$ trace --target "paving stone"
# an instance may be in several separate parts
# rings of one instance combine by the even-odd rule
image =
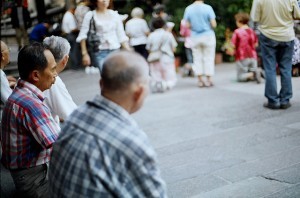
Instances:
[[[207,175],[207,176],[196,177],[178,182],[171,184],[167,185],[170,192],[169,196],[173,198],[187,198],[198,194],[202,192],[209,191],[223,186],[228,184],[229,183],[221,179],[211,175]]]
[[[287,167],[282,169],[265,175],[268,178],[292,184],[296,184],[299,183],[300,185],[300,163],[292,166]]]
[[[294,185],[288,188],[286,188],[270,195],[263,197],[266,198],[299,198],[300,196],[300,184],[295,184],[297,185]]]
[[[192,196],[192,198],[261,198],[267,195],[272,194],[280,190],[283,190],[291,186],[290,184],[282,183],[275,181],[266,180],[266,179],[259,177],[255,177],[232,184],[224,186],[214,190],[196,195],[197,196]]]
[[[264,175],[289,166],[300,163],[299,162],[300,156],[300,147],[296,147],[298,148],[288,150],[281,153],[276,154],[267,158],[244,163],[217,171],[214,174],[229,181],[234,182],[240,181],[245,179],[248,178],[261,175]]]

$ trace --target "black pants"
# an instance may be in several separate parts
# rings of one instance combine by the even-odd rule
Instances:
[[[12,177],[14,181],[17,192],[15,197],[38,198],[48,197],[48,168],[48,164],[45,164],[27,169],[19,170],[10,170]]]
[[[148,55],[148,53],[146,49],[146,44],[142,44],[144,45],[139,45],[133,46],[135,51],[140,54],[146,59],[147,59]]]

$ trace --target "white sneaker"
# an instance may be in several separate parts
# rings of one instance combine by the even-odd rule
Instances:
[[[100,72],[98,68],[96,67],[91,67],[91,73],[94,74],[99,74]]]
[[[87,74],[91,74],[92,72],[91,67],[87,66],[86,68],[85,66],[85,73]]]

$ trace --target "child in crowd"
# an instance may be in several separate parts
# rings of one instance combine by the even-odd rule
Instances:
[[[184,42],[185,52],[187,60],[187,63],[184,64],[184,67],[183,76],[193,76],[192,63],[193,65],[193,56],[191,46],[192,48],[192,42],[190,36],[191,36],[191,32],[190,28],[188,24],[185,20],[181,20],[180,27],[180,35],[184,37]]]
[[[236,24],[238,28],[234,32],[231,41],[234,47],[234,50],[225,52],[230,55],[235,55],[235,59],[237,67],[237,80],[240,82],[245,82],[251,80],[255,80],[259,83],[261,83],[261,75],[260,71],[257,66],[257,54],[255,48],[258,44],[258,40],[256,35],[254,31],[247,25],[249,21],[249,15],[246,13],[239,13],[235,15]]]
[[[177,43],[172,33],[171,33],[165,29],[164,30],[165,22],[160,16],[153,21],[154,32],[150,33],[147,42],[146,48],[149,52],[148,61],[150,64],[151,84],[151,88],[153,92],[163,92],[168,89],[170,89],[175,86],[177,80],[176,76],[175,61],[174,53],[177,46]],[[154,54],[158,55],[155,59],[151,58]]]

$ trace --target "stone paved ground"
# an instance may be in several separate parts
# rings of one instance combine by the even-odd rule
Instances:
[[[239,83],[235,82],[235,69],[234,64],[221,64],[216,67],[215,88],[196,88],[196,78],[179,78],[177,87],[170,91],[162,94],[151,94],[146,101],[144,107],[137,113],[133,115],[140,125],[147,133],[158,154],[162,175],[168,186],[169,196],[174,198],[195,197],[235,197],[239,198],[248,197],[266,197],[270,198],[277,197],[300,197],[300,78],[293,78],[294,94],[291,108],[287,110],[278,110],[274,111],[262,108],[262,104],[266,101],[263,96],[264,84],[256,84],[255,82]],[[98,75],[87,75],[82,72],[66,71],[61,75],[75,101],[80,104],[99,92]]]

